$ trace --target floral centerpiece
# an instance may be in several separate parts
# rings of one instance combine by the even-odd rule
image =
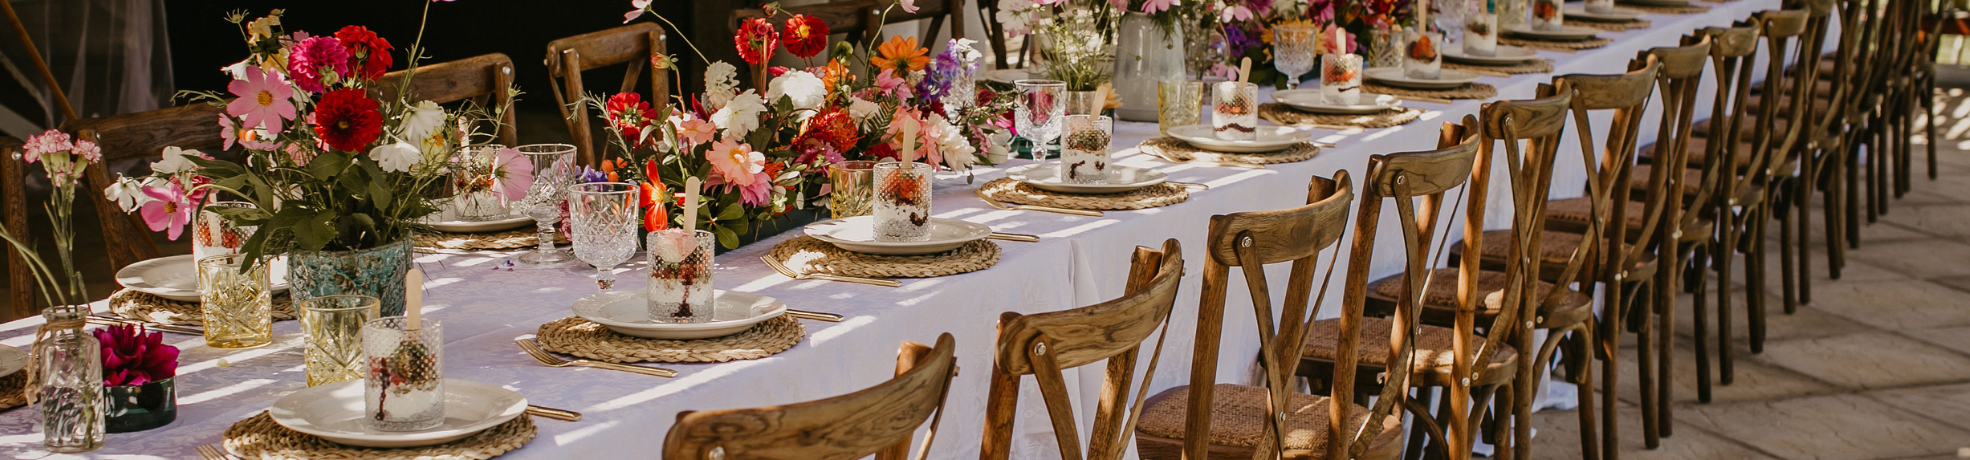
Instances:
[[[1413,0],[1365,0],[1346,2],[1335,0],[1224,0],[1228,4],[1216,14],[1224,24],[1224,32],[1232,62],[1242,58],[1250,58],[1254,61],[1250,81],[1263,85],[1269,84],[1282,88],[1286,81],[1272,66],[1272,27],[1284,23],[1312,23],[1320,28],[1316,46],[1324,54],[1336,49],[1351,51],[1365,47],[1369,56],[1386,55],[1387,59],[1397,59],[1402,55],[1397,48],[1401,44],[1397,33],[1414,25]],[[1344,47],[1331,44],[1336,27],[1346,30]],[[1360,43],[1358,37],[1370,37],[1370,42]],[[1216,71],[1227,73],[1228,69],[1220,67]]]
[[[186,97],[226,108],[217,120],[229,150],[237,146],[245,152],[238,161],[213,160],[200,155],[169,155],[149,178],[125,179],[110,191],[126,209],[142,209],[153,229],[164,228],[175,235],[206,190],[222,191],[253,206],[210,209],[239,227],[258,227],[240,248],[253,264],[273,255],[289,254],[296,301],[319,295],[360,293],[382,298],[384,315],[402,311],[402,274],[408,267],[408,239],[437,208],[436,198],[447,185],[453,150],[486,138],[472,129],[508,108],[474,106],[450,111],[405,91],[416,72],[421,49],[416,42],[405,51],[409,69],[389,82],[383,77],[395,62],[392,43],[364,27],[351,24],[326,37],[282,30],[280,9],[268,15],[247,22],[245,13],[232,13],[227,19],[241,29],[249,57],[226,69],[235,79],[224,92],[185,92]]]
[[[175,388],[173,381],[180,349],[163,343],[163,333],[148,331],[140,326],[118,325],[94,330],[93,335],[101,344],[102,376],[107,401],[106,420],[108,433],[138,431],[164,426],[175,419]]]
[[[739,237],[827,192],[824,173],[827,165],[842,161],[916,158],[945,171],[966,171],[988,153],[977,148],[1009,129],[1011,96],[971,85],[981,57],[970,40],[952,40],[944,52],[933,55],[912,36],[862,44],[844,43],[826,46],[827,25],[816,17],[781,12],[769,5],[766,17],[746,19],[733,39],[741,57],[767,78],[763,87],[740,89],[735,65],[711,61],[703,78],[706,92],[669,101],[646,101],[633,92],[589,97],[583,102],[599,107],[611,140],[624,157],[604,161],[601,169],[583,173],[587,180],[601,179],[639,183],[647,230],[659,230],[682,221],[679,198],[686,178],[697,177],[705,184],[697,219],[699,228],[714,232],[721,247],[732,248],[742,244]],[[763,66],[781,48],[808,64],[802,69]],[[914,155],[902,155],[904,132],[915,132]],[[660,69],[677,72],[673,57],[654,59]],[[894,2],[881,16],[896,8],[915,11],[912,1]],[[858,63],[867,71],[858,75],[849,68]],[[644,3],[629,18],[640,16]],[[783,26],[773,25],[784,14]]]

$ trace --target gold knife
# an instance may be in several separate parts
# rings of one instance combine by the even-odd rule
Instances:
[[[787,309],[786,314],[795,318],[829,322],[840,322],[845,318],[841,315],[837,314],[792,309]]]
[[[526,412],[530,415],[572,422],[582,420],[582,414],[577,412],[534,405],[527,405]]]
[[[1008,206],[993,199],[988,196],[980,189],[974,189],[974,194],[991,206],[997,209],[1006,210],[1024,210],[1048,212],[1095,217],[1103,217],[1103,213],[1099,211],[1077,210],[1051,207],[1027,205],[1020,205]]]
[[[149,330],[191,335],[204,335],[204,331],[197,329],[187,327],[167,325],[131,320],[93,316],[87,318],[88,322],[100,325],[106,325],[110,326],[121,325],[140,325]]]
[[[1006,233],[993,232],[986,238],[1011,241],[1028,242],[1038,242],[1040,237],[1033,235]]]

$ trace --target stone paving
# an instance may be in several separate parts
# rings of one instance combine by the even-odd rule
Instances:
[[[1621,358],[1619,445],[1621,459],[1953,459],[1970,454],[1970,132],[1970,119],[1942,119],[1939,131],[1939,179],[1928,181],[1924,146],[1917,143],[1913,191],[1891,204],[1886,215],[1862,227],[1860,248],[1848,250],[1848,264],[1839,280],[1828,279],[1820,214],[1814,213],[1812,301],[1790,316],[1781,311],[1775,226],[1770,231],[1767,295],[1769,334],[1762,354],[1751,354],[1745,336],[1743,288],[1736,290],[1735,381],[1731,386],[1714,386],[1713,401],[1706,404],[1696,401],[1695,361],[1691,345],[1690,294],[1679,296],[1672,435],[1657,450],[1644,449],[1632,334]],[[1534,452],[1537,458],[1576,458],[1579,454],[1578,415],[1573,411],[1548,411],[1535,414]],[[1970,113],[1970,102],[1961,90],[1951,90],[1944,113]],[[1734,284],[1742,287],[1742,272],[1733,275]],[[1711,304],[1714,345],[1714,284]]]

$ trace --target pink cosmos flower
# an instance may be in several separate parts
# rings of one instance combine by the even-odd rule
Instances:
[[[247,128],[261,128],[273,133],[282,133],[282,121],[293,119],[298,115],[292,102],[293,88],[280,81],[277,75],[255,66],[247,68],[245,79],[232,81],[229,85],[229,91],[239,97],[227,105],[228,114],[239,117]]]
[[[289,49],[288,75],[294,80],[295,85],[305,91],[316,93],[326,91],[326,84],[332,81],[330,77],[338,80],[349,71],[349,53],[340,41],[331,37],[315,37],[299,41]]]
[[[1179,0],[1146,0],[1143,5],[1142,10],[1145,13],[1154,13],[1167,10],[1177,4]]]
[[[912,97],[912,92],[910,87],[905,80],[895,75],[893,68],[886,68],[877,76],[876,81],[877,85],[883,93],[899,98],[907,98]]]
[[[915,13],[920,9],[915,4],[915,0],[901,0],[897,2],[906,13]]]
[[[1254,17],[1251,9],[1241,5],[1234,5],[1226,8],[1220,15],[1221,22],[1225,23],[1229,23],[1241,21],[1249,21]]]
[[[765,158],[763,154],[752,149],[749,145],[728,140],[722,140],[715,143],[706,154],[714,173],[712,177],[713,182],[741,186],[750,186],[756,181],[756,175],[763,171]]]
[[[167,231],[167,237],[171,240],[176,240],[182,233],[183,228],[191,220],[190,203],[181,186],[174,182],[168,187],[144,187],[143,192],[152,199],[141,207],[140,213],[152,231]]]
[[[715,124],[686,113],[677,123],[678,132],[677,134],[680,140],[686,143],[694,145],[701,145],[715,139],[717,131]]]
[[[631,0],[631,4],[636,9],[624,14],[624,23],[626,24],[640,17],[645,11],[652,0]]]
[[[504,171],[503,176],[496,178],[495,190],[501,191],[506,198],[516,200],[523,198],[533,182],[533,176],[534,166],[524,153],[512,148],[506,148],[499,151],[496,155],[495,169]]]

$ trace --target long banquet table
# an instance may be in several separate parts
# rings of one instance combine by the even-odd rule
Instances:
[[[513,252],[423,253],[415,261],[427,274],[427,316],[446,322],[446,376],[506,386],[525,395],[531,403],[585,413],[580,423],[538,419],[539,436],[508,458],[654,458],[678,411],[753,407],[826,398],[876,384],[890,378],[900,341],[932,343],[942,331],[955,334],[961,374],[955,379],[932,458],[968,458],[977,456],[996,320],[1001,311],[1037,313],[1091,304],[1121,294],[1131,249],[1179,238],[1189,265],[1152,392],[1187,383],[1208,215],[1302,205],[1307,179],[1345,169],[1358,178],[1369,154],[1432,149],[1438,124],[1478,112],[1481,101],[1463,100],[1451,104],[1407,103],[1428,111],[1419,122],[1386,129],[1314,132],[1317,141],[1336,144],[1311,160],[1254,170],[1166,162],[1128,150],[1119,152],[1117,163],[1166,171],[1173,180],[1210,185],[1179,205],[1135,211],[1112,211],[1100,218],[993,209],[972,195],[973,189],[1003,172],[981,166],[972,182],[956,174],[937,178],[936,215],[988,224],[998,231],[1041,235],[1039,243],[1003,242],[999,264],[984,271],[948,277],[906,280],[901,289],[786,279],[756,259],[797,230],[721,255],[715,277],[719,288],[774,296],[795,308],[844,314],[843,323],[803,322],[810,336],[792,349],[767,358],[714,364],[661,364],[680,373],[672,380],[605,370],[540,366],[516,349],[513,339],[532,336],[540,324],[568,316],[572,300],[597,292],[586,266],[539,270],[501,268]],[[196,445],[220,442],[226,427],[266,409],[278,398],[305,386],[298,323],[280,322],[273,346],[244,350],[209,349],[199,337],[167,334],[166,340],[183,349],[178,379],[180,413],[176,422],[156,430],[110,435],[104,449],[81,456],[53,455],[40,449],[39,412],[31,407],[0,413],[0,456],[20,458],[196,458]],[[1653,28],[1602,35],[1616,40],[1607,47],[1575,53],[1540,52],[1555,61],[1556,74],[1619,72],[1639,50],[1675,44],[1679,36],[1702,27],[1726,25],[1757,10],[1777,8],[1778,0],[1738,0],[1692,15],[1647,15]],[[1257,344],[1251,309],[1242,294],[1230,295],[1219,381],[1250,381]],[[1054,458],[1052,437],[1036,387],[1023,387],[1013,458]],[[1068,372],[1083,433],[1088,429],[1103,365]],[[1578,150],[1564,150],[1552,194],[1577,197],[1586,177]],[[1527,98],[1550,74],[1483,78],[1505,98]],[[28,347],[39,317],[0,324],[0,346]],[[1399,270],[1401,246],[1382,237],[1371,274],[1384,277]],[[1120,122],[1115,126],[1118,149],[1156,136],[1155,123]],[[642,276],[624,276],[617,289],[642,289]],[[1327,297],[1323,316],[1336,314],[1339,289]],[[1506,222],[1502,211],[1487,217],[1486,228],[1501,228]],[[1510,210],[1501,188],[1489,209]],[[620,270],[633,275],[643,270],[639,261]],[[1284,279],[1283,266],[1269,275]]]

